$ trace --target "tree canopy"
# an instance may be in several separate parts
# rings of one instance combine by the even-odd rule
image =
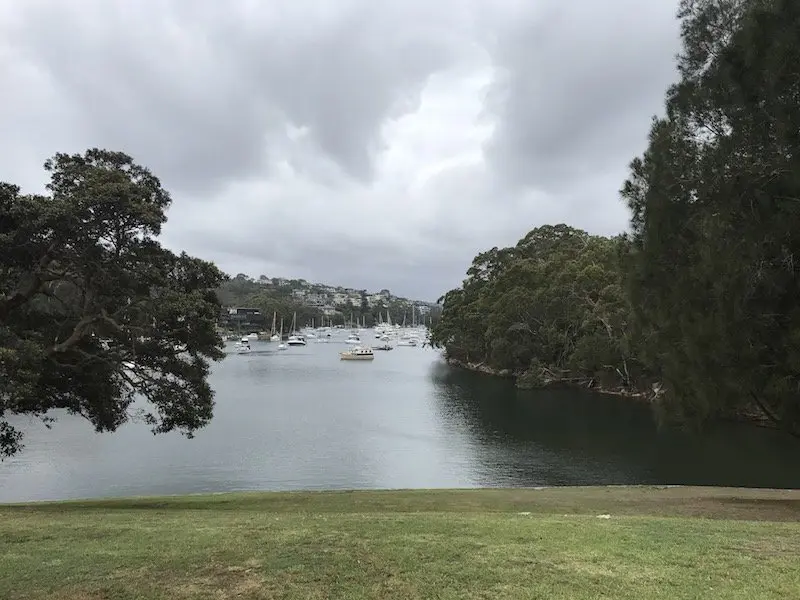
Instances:
[[[616,387],[628,387],[634,365],[627,328],[628,308],[623,289],[620,253],[625,244],[622,238],[603,238],[562,224],[534,229],[513,247],[490,250],[475,257],[462,287],[444,296],[442,318],[432,331],[431,341],[434,346],[445,348],[449,357],[464,362],[483,364],[493,369],[519,375],[521,384],[534,385],[550,380],[595,381]]]
[[[678,60],[679,81],[667,91],[666,116],[653,120],[647,152],[633,161],[621,194],[631,210],[631,234],[615,239],[598,238],[562,225],[535,229],[513,248],[493,249],[477,256],[462,287],[444,296],[443,316],[432,338],[450,357],[509,370],[534,383],[555,379],[617,376],[617,384],[648,390],[656,383],[654,403],[663,417],[699,424],[718,417],[759,412],[794,434],[800,433],[800,37],[800,4],[794,0],[682,0],[679,11],[683,48]]]
[[[174,254],[157,241],[171,197],[153,174],[123,153],[92,149],[81,155],[57,154],[44,165],[50,177],[46,195],[23,195],[15,185],[0,183],[0,438],[0,453],[9,456],[20,449],[21,434],[8,423],[8,416],[28,414],[46,418],[50,409],[63,409],[87,418],[98,431],[113,431],[130,418],[136,395],[149,401],[141,416],[157,433],[178,430],[190,436],[212,418],[213,393],[207,382],[210,361],[223,358],[222,343],[215,326],[220,307],[214,291],[226,277],[213,264],[184,254]]]
[[[702,420],[724,414],[757,408],[782,426],[797,433],[800,426],[800,282],[798,275],[800,244],[800,84],[800,5],[793,1],[684,1],[682,6],[684,49],[679,59],[680,81],[667,93],[667,116],[653,123],[648,151],[633,163],[623,193],[633,214],[630,290],[637,321],[646,337],[643,358],[666,389],[659,408],[684,420]]]

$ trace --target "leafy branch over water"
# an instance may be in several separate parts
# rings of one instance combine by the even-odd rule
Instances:
[[[226,277],[214,264],[183,254],[175,255],[157,241],[171,198],[155,176],[123,153],[94,149],[80,155],[57,154],[44,165],[50,176],[47,196],[23,195],[16,186],[0,183],[0,457],[18,452],[22,435],[5,420],[8,415],[46,416],[51,409],[64,409],[87,418],[97,431],[114,431],[128,419],[137,394],[148,401],[145,418],[155,433],[179,430],[189,436],[211,420],[214,401],[208,378],[210,363],[225,356],[215,327],[220,307],[214,291]]]

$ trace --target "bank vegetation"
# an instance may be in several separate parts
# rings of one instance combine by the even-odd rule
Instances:
[[[683,48],[678,60],[680,79],[666,94],[666,116],[653,120],[647,152],[633,161],[621,193],[631,212],[630,232],[610,239],[561,224],[536,228],[510,248],[493,248],[475,257],[462,286],[442,296],[442,318],[432,332],[432,345],[443,348],[451,361],[471,368],[515,377],[521,388],[565,382],[649,398],[661,417],[696,424],[733,416],[756,416],[800,436],[800,132],[800,3],[789,0],[684,0],[680,13]]]

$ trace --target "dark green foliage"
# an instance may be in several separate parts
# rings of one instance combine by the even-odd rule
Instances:
[[[432,331],[432,345],[445,348],[449,357],[462,361],[484,364],[498,370],[507,369],[521,376],[519,385],[532,386],[551,380],[599,381],[607,385],[627,387],[631,385],[630,374],[634,366],[627,331],[628,306],[623,292],[620,250],[625,241],[592,236],[564,225],[540,227],[532,231],[513,248],[493,249],[476,257],[461,288],[449,292],[443,299],[442,318]]]
[[[171,199],[156,177],[124,154],[94,149],[82,155],[58,154],[44,165],[51,177],[47,196],[21,195],[17,187],[2,183],[0,191],[0,417],[23,414],[43,416],[51,409],[61,408],[88,418],[98,431],[113,431],[127,420],[136,393],[150,401],[144,416],[156,433],[179,429],[188,435],[211,420],[214,396],[207,382],[210,361],[223,358],[222,343],[214,328],[220,307],[213,291],[225,277],[213,264],[163,249],[157,241]],[[19,449],[19,435],[4,420],[0,424],[0,453],[8,455]]]
[[[558,378],[593,377],[607,384],[653,388],[661,417],[696,424],[723,417],[760,414],[800,436],[800,58],[800,3],[795,0],[682,0],[680,10],[683,50],[678,62],[680,80],[668,90],[666,117],[653,122],[647,152],[631,163],[631,175],[621,191],[632,212],[632,234],[626,239],[606,240],[560,226],[535,229],[514,248],[496,249],[477,256],[462,287],[444,296],[443,318],[434,332],[434,342],[454,358],[517,371],[521,385],[536,386]]]
[[[622,191],[634,215],[629,286],[637,324],[646,340],[642,357],[665,386],[660,405],[663,415],[694,423],[734,413],[761,411],[791,432],[800,429],[800,180],[800,3],[790,0],[761,1],[707,0],[682,3],[684,51],[680,59],[681,81],[668,92],[667,118],[654,122],[648,152],[632,164],[632,175]]]
[[[294,290],[303,289],[298,280],[291,280],[285,285],[273,285],[265,286],[241,273],[225,282],[217,289],[217,294],[223,306],[255,308],[259,309],[266,319],[266,330],[271,329],[273,316],[275,314],[278,327],[282,318],[284,322],[284,333],[288,333],[294,315],[296,314],[298,328],[315,323],[320,326],[323,321],[323,313],[319,308],[306,305],[301,301],[294,298],[292,294]]]
[[[239,273],[234,277],[229,278],[218,288],[217,293],[219,300],[223,306],[246,307],[248,299],[263,290],[263,286],[249,278],[246,274]]]
[[[313,322],[318,326],[322,324],[323,314],[318,308],[307,306],[286,296],[277,295],[271,291],[261,291],[246,298],[246,306],[257,308],[264,314],[267,322],[267,329],[271,328],[273,316],[275,314],[278,327],[282,318],[284,322],[284,333],[289,332],[294,315],[296,315],[297,328],[305,327]]]

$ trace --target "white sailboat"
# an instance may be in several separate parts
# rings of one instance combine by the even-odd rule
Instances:
[[[281,338],[278,334],[276,330],[276,326],[277,314],[275,310],[273,313],[273,319],[271,333],[270,342],[280,342]]]
[[[306,346],[307,344],[304,336],[296,332],[296,311],[293,316],[292,327],[291,331],[292,331],[287,340],[287,344],[290,346]]]
[[[283,318],[281,318],[280,328],[279,339],[280,342],[277,347],[278,351],[287,349],[287,345],[282,341],[283,331]]]
[[[307,327],[304,331],[304,336],[309,339],[314,339],[318,336],[314,333],[315,329],[315,320],[312,316],[311,324],[310,328]]]

